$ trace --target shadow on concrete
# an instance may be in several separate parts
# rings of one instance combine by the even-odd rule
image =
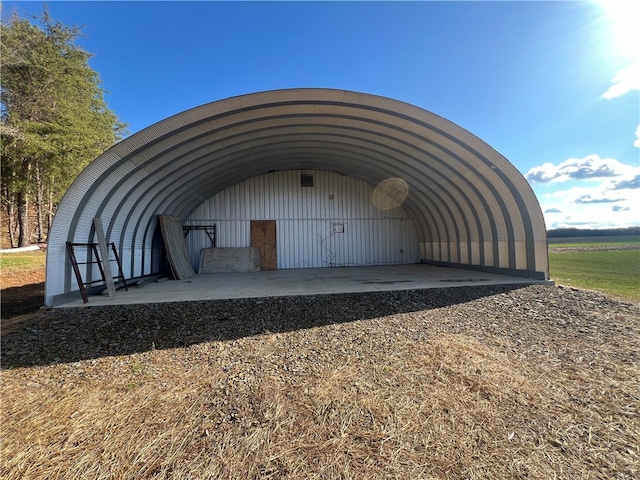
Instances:
[[[21,325],[15,326],[1,338],[1,351],[2,369],[74,362],[108,356],[127,355],[157,349],[178,348],[211,341],[227,341],[255,335],[286,332],[410,312],[423,311],[457,304],[526,287],[521,284],[504,285],[451,287],[430,289],[302,296],[237,299],[58,309],[43,312]]]

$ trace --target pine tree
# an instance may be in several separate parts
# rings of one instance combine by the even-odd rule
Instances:
[[[26,246],[35,238],[39,241],[45,240],[55,206],[73,180],[88,163],[116,142],[125,132],[125,126],[107,106],[99,75],[88,64],[91,55],[74,44],[82,32],[76,27],[69,27],[51,19],[46,10],[40,18],[40,26],[16,16],[1,24],[0,79],[0,125],[2,164],[2,198],[9,222],[6,227],[13,245]],[[36,228],[35,237],[29,232],[32,222]],[[36,218],[30,223],[29,216],[33,211]],[[17,228],[18,240],[14,240],[13,233]],[[17,226],[13,226],[14,215],[17,219]]]

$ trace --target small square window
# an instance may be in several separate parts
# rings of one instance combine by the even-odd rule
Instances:
[[[301,174],[301,187],[314,187],[314,178],[312,174]]]

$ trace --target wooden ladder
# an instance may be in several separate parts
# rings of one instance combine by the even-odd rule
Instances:
[[[98,243],[80,243],[66,242],[66,247],[80,290],[83,301],[85,303],[89,302],[86,286],[102,282],[107,284],[107,280],[105,276],[105,270],[103,267],[103,261],[100,257],[98,249]],[[97,264],[101,275],[101,279],[92,281],[84,281],[80,272],[79,265],[87,265],[90,264]],[[105,261],[116,261],[118,268],[118,275],[114,276],[113,280],[121,280],[126,291],[128,290],[121,263],[114,242],[108,243],[114,255],[114,259],[108,259]],[[78,262],[75,253],[75,247],[86,247],[90,249],[88,252],[88,260],[85,262]],[[96,259],[91,261],[91,251]]]

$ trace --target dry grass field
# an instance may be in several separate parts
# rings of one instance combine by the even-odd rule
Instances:
[[[14,325],[2,335],[1,477],[7,479],[134,479],[143,478],[190,479],[472,479],[505,478],[538,479],[640,479],[640,307],[593,292],[545,286],[510,289],[482,287],[319,297],[299,297],[48,311]]]

